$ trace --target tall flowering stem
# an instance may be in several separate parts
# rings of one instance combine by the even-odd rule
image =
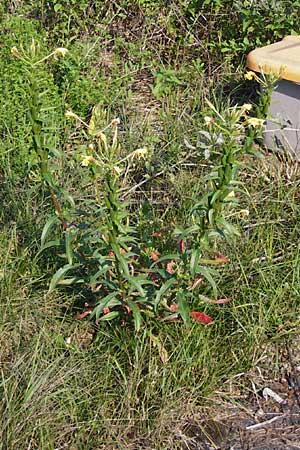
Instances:
[[[46,138],[43,127],[44,127],[41,110],[42,106],[41,98],[43,93],[41,86],[42,82],[41,77],[38,71],[38,67],[44,63],[52,57],[62,57],[66,55],[69,50],[62,48],[58,48],[48,55],[40,59],[37,59],[37,48],[33,39],[28,53],[19,51],[16,47],[12,47],[11,52],[12,56],[18,59],[23,63],[28,82],[29,98],[29,116],[31,128],[33,148],[37,156],[38,160],[41,178],[49,190],[52,201],[58,217],[60,218],[65,230],[67,227],[67,223],[64,217],[63,211],[57,193],[60,189],[56,185],[54,175],[49,164],[50,157],[47,145]]]

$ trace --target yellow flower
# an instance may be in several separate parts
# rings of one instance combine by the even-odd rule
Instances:
[[[251,111],[252,109],[252,105],[250,104],[245,104],[242,106],[242,110],[247,111]]]
[[[11,48],[11,53],[14,57],[19,58],[20,56],[20,55],[18,50],[15,46]]]
[[[236,192],[233,191],[229,192],[230,193],[226,196],[225,200],[230,200],[235,199],[235,193]]]
[[[204,118],[204,123],[207,125],[211,125],[214,121],[214,119],[212,117],[206,116]]]
[[[81,164],[83,167],[87,167],[92,163],[96,162],[96,161],[94,157],[90,155],[82,155],[82,160]]]
[[[101,143],[102,142],[106,148],[107,144],[107,139],[105,133],[104,133],[101,131],[99,131],[96,136],[97,136],[98,140],[99,138],[99,143]]]
[[[146,148],[140,148],[136,150],[132,153],[132,157],[138,159],[138,160],[143,159],[147,156],[148,152],[148,149]]]
[[[112,120],[111,123],[112,126],[116,126],[120,124],[120,119],[118,118],[116,118]]]
[[[65,117],[68,118],[76,118],[77,120],[78,116],[70,110],[67,110],[65,113]]]
[[[63,57],[66,56],[67,52],[68,54],[68,50],[67,48],[59,47],[54,50],[54,56],[57,57],[61,57],[59,56]]]
[[[255,128],[259,128],[263,127],[265,121],[264,119],[254,118],[249,118],[247,121],[248,125],[249,125]]]
[[[251,71],[248,71],[244,76],[245,79],[248,80],[253,80],[251,79],[256,78],[256,76],[255,72]]]
[[[250,214],[248,209],[243,209],[239,211],[238,212],[239,217],[248,217],[249,215]]]

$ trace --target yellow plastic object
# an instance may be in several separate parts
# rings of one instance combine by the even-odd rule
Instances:
[[[260,48],[254,50],[249,53],[247,59],[247,67],[252,70],[258,72],[262,72],[269,75],[271,73],[283,79],[296,82],[300,82],[300,36],[287,36],[282,41]]]

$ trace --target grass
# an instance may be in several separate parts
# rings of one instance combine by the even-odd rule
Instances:
[[[126,325],[112,326],[107,324],[95,329],[91,323],[74,321],[72,309],[75,299],[65,294],[48,295],[39,276],[39,268],[28,262],[28,253],[14,254],[17,245],[15,229],[2,231],[1,248],[12,255],[2,259],[6,276],[1,288],[1,420],[1,440],[3,449],[36,448],[66,448],[83,449],[108,448],[182,448],[183,443],[180,431],[188,418],[209,415],[212,406],[210,395],[221,389],[224,383],[236,374],[250,369],[260,357],[262,345],[279,342],[296,332],[299,325],[299,266],[297,186],[292,180],[287,184],[285,168],[277,167],[278,159],[272,156],[267,159],[275,165],[276,172],[272,183],[266,181],[263,167],[260,175],[247,164],[248,178],[252,173],[256,183],[251,183],[250,220],[245,223],[243,237],[231,246],[230,255],[233,263],[222,279],[220,288],[225,296],[230,294],[235,301],[228,307],[213,311],[215,323],[207,328],[195,324],[189,332],[179,322],[161,326],[154,322],[135,336]]]
[[[242,162],[241,175],[250,195],[240,195],[241,207],[249,210],[249,218],[233,216],[241,235],[219,248],[232,260],[221,272],[218,281],[219,297],[231,297],[233,302],[219,307],[207,305],[204,311],[214,317],[214,323],[207,327],[194,323],[189,330],[180,322],[160,323],[151,318],[136,335],[132,326],[125,322],[95,324],[91,321],[74,320],[85,293],[72,290],[47,291],[56,264],[51,255],[37,258],[41,231],[50,209],[50,200],[35,181],[34,161],[26,116],[28,98],[21,92],[22,76],[20,67],[9,58],[10,47],[35,37],[43,47],[52,46],[53,36],[63,35],[60,44],[68,47],[71,55],[69,59],[52,63],[53,77],[47,73],[40,73],[49,89],[45,103],[59,105],[47,119],[67,154],[60,176],[68,186],[75,177],[75,196],[83,202],[81,187],[88,183],[79,165],[71,165],[69,156],[75,154],[82,143],[81,128],[62,122],[62,107],[70,108],[88,119],[94,105],[101,100],[106,118],[120,117],[122,125],[120,139],[127,153],[143,145],[152,148],[153,156],[147,167],[137,164],[131,175],[131,184],[140,184],[145,170],[153,177],[129,196],[132,214],[141,206],[149,205],[147,226],[167,230],[171,221],[185,222],[192,191],[196,195],[203,187],[203,176],[209,168],[207,161],[197,155],[186,159],[187,149],[185,142],[196,145],[207,109],[204,98],[220,99],[220,91],[234,100],[247,92],[240,72],[228,73],[229,63],[219,68],[215,53],[211,49],[209,72],[217,71],[217,76],[194,70],[190,63],[200,55],[178,37],[189,21],[179,21],[182,11],[178,8],[178,29],[172,22],[169,9],[159,17],[169,31],[149,43],[145,55],[141,49],[148,40],[146,35],[139,37],[139,21],[130,32],[130,40],[122,39],[127,27],[123,9],[110,10],[96,38],[87,32],[88,16],[77,40],[72,42],[64,23],[55,23],[54,15],[39,38],[42,20],[32,18],[37,12],[21,2],[13,12],[4,6],[1,18],[1,36],[5,38],[1,53],[8,65],[0,78],[6,100],[1,112],[3,138],[0,144],[0,179],[1,185],[0,238],[0,450],[50,449],[88,450],[101,449],[187,449],[185,430],[187,421],[212,416],[215,408],[213,396],[238,374],[252,368],[259,360],[264,346],[276,345],[296,334],[299,327],[299,197],[297,164],[266,153],[264,161],[245,157]],[[157,71],[173,70],[181,84],[157,77]],[[136,18],[155,12],[130,4]],[[161,98],[154,93],[158,79],[165,94]],[[70,17],[79,20],[75,6]],[[150,24],[147,33],[154,33],[156,26]],[[118,29],[118,35],[114,43],[111,36]],[[13,33],[6,34],[7,26]],[[28,31],[25,37],[23,25]]]

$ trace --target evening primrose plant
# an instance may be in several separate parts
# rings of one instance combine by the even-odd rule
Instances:
[[[32,179],[41,180],[44,187],[49,190],[56,213],[65,229],[66,227],[66,219],[61,202],[61,197],[73,206],[73,200],[69,193],[59,186],[54,176],[55,172],[51,166],[55,158],[62,158],[63,154],[60,149],[58,140],[54,134],[59,134],[59,130],[52,124],[50,125],[46,123],[45,118],[53,110],[53,106],[45,105],[44,99],[48,93],[48,87],[42,72],[39,70],[46,62],[52,58],[56,58],[65,57],[69,51],[65,48],[57,48],[52,52],[45,56],[41,56],[41,50],[39,45],[33,38],[30,47],[26,52],[22,47],[20,50],[15,46],[11,48],[11,55],[15,58],[19,60],[23,68],[28,92],[29,104],[28,114],[31,126],[32,142],[33,149],[37,158],[37,171],[33,166],[33,170],[30,175]]]
[[[209,249],[216,245],[217,236],[225,238],[236,235],[237,231],[226,218],[229,212],[237,203],[235,192],[242,190],[241,182],[237,179],[238,169],[244,154],[252,150],[254,134],[252,136],[251,147],[247,138],[250,133],[263,126],[264,119],[250,118],[249,114],[252,109],[252,104],[245,104],[241,106],[228,107],[219,111],[210,101],[205,100],[210,110],[210,116],[204,116],[204,129],[199,132],[200,137],[198,146],[202,149],[205,159],[213,164],[213,168],[206,178],[206,193],[198,198],[194,198],[191,214],[192,226],[186,229],[180,234],[182,238],[186,236],[192,237],[192,241],[197,243],[197,246]]]
[[[229,107],[219,110],[207,99],[208,110],[204,120],[204,129],[199,132],[199,150],[214,168],[206,178],[206,191],[194,197],[190,215],[190,224],[184,228],[175,226],[169,251],[147,248],[146,241],[137,231],[141,229],[138,221],[146,221],[138,214],[131,219],[129,212],[130,203],[124,200],[130,187],[131,179],[130,175],[136,163],[151,160],[151,152],[146,146],[127,152],[119,142],[120,119],[108,120],[102,105],[96,105],[88,122],[71,110],[65,112],[66,119],[75,121],[81,134],[80,154],[76,153],[78,170],[90,181],[85,201],[74,200],[67,190],[60,185],[56,167],[51,161],[65,158],[62,150],[51,148],[43,120],[41,99],[44,94],[38,75],[38,68],[52,58],[67,56],[67,49],[59,48],[45,56],[38,57],[34,43],[29,53],[13,48],[11,54],[24,64],[30,97],[29,114],[32,133],[32,139],[41,181],[48,190],[53,203],[54,213],[45,224],[41,238],[41,252],[51,249],[62,263],[52,277],[49,288],[50,292],[59,287],[79,289],[85,299],[85,309],[77,318],[90,316],[98,322],[115,319],[128,320],[133,319],[135,330],[139,330],[145,317],[150,317],[165,321],[181,318],[189,326],[191,319],[207,324],[213,320],[204,312],[193,309],[205,304],[223,304],[231,299],[217,299],[216,267],[229,263],[229,258],[217,251],[219,238],[227,238],[238,233],[230,222],[237,204],[235,192],[243,189],[237,178],[239,162],[249,147],[246,137],[249,130],[255,130],[261,126],[261,118],[249,118],[251,105]],[[238,215],[246,215],[240,210]]]
[[[110,320],[116,318],[133,317],[136,331],[141,327],[143,317],[150,316],[164,321],[175,320],[181,317],[188,326],[192,319],[205,324],[212,322],[211,318],[201,311],[190,310],[203,304],[226,304],[230,298],[217,299],[216,268],[229,263],[229,258],[217,251],[219,238],[228,238],[238,233],[228,219],[233,216],[247,217],[248,210],[232,211],[237,204],[235,192],[243,189],[237,178],[239,163],[246,151],[245,138],[248,128],[258,126],[248,121],[251,105],[235,106],[219,112],[211,102],[207,101],[211,116],[205,116],[204,121],[207,129],[200,132],[200,147],[213,165],[213,171],[206,177],[206,193],[195,200],[190,215],[191,225],[183,229],[175,226],[172,252],[162,254],[154,249],[147,251],[142,238],[136,232],[138,224],[131,222],[127,203],[121,198],[133,160],[150,158],[148,148],[137,149],[125,155],[118,139],[119,119],[113,119],[101,130],[101,105],[95,106],[89,124],[70,110],[66,112],[66,117],[79,123],[87,129],[85,151],[80,156],[81,169],[88,171],[94,185],[94,195],[83,222],[75,222],[64,232],[66,264],[55,273],[50,284],[50,291],[61,285],[81,285],[90,291],[90,299],[86,304],[86,309],[79,317],[95,317],[96,321]],[[213,291],[213,298],[208,294]]]
[[[262,142],[262,135],[266,118],[268,117],[268,113],[271,100],[272,93],[276,85],[279,76],[274,74],[264,74],[262,71],[259,75],[254,72],[250,70],[245,73],[244,79],[251,82],[255,81],[258,85],[260,89],[258,93],[258,102],[256,106],[253,111],[254,115],[253,117],[249,117],[247,121],[248,129],[247,138],[246,143],[248,143],[248,150],[252,150],[254,138]]]

